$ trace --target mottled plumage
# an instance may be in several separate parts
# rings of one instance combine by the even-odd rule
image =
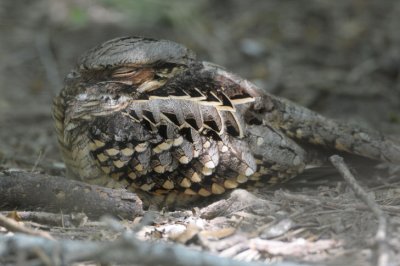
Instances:
[[[151,202],[180,205],[186,205],[198,198],[222,193],[240,186],[274,184],[288,179],[302,172],[308,163],[309,156],[302,143],[343,151],[383,161],[400,162],[400,146],[375,133],[369,133],[335,122],[288,101],[263,92],[251,83],[213,64],[196,60],[194,53],[183,46],[174,42],[136,37],[124,37],[106,42],[83,55],[77,67],[66,77],[65,86],[59,96],[55,98],[53,111],[58,139],[68,171],[68,175],[92,183],[113,187],[125,187],[138,192]]]

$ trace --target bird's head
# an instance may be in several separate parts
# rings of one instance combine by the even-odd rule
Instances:
[[[171,78],[187,69],[188,65],[195,60],[195,54],[183,45],[167,40],[158,40],[140,37],[123,37],[110,40],[89,50],[82,55],[78,63],[78,67],[69,74],[66,79],[66,83],[75,81],[84,82],[88,84],[102,82],[122,83],[131,86],[140,93],[156,89],[163,85]]]

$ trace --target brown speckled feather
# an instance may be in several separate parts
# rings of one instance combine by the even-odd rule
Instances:
[[[395,162],[400,162],[400,146],[379,135],[352,128],[335,122],[288,101],[262,92],[251,83],[211,63],[196,61],[194,53],[183,46],[174,42],[133,37],[126,37],[109,41],[87,52],[82,58],[79,65],[67,76],[64,88],[54,102],[53,111],[58,138],[69,175],[89,182],[112,187],[125,187],[141,193],[150,199],[160,197],[164,203],[186,205],[199,197],[222,194],[239,186],[273,184],[284,181],[302,172],[307,163],[307,152],[296,141],[302,141],[379,160]]]

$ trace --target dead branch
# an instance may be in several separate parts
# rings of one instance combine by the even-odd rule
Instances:
[[[66,213],[83,212],[90,218],[95,219],[100,217],[105,214],[109,214],[114,216],[132,219],[143,214],[142,203],[136,194],[127,191],[123,189],[110,189],[60,177],[21,171],[2,171],[0,174],[0,201],[2,210],[22,210],[43,211],[57,213],[61,212]]]
[[[40,254],[47,259],[51,259],[51,265],[68,265],[75,262],[93,261],[103,263],[137,264],[140,265],[173,265],[214,266],[214,265],[251,266],[266,265],[262,263],[237,261],[226,258],[218,257],[209,253],[193,250],[180,245],[174,245],[163,243],[159,243],[140,241],[132,233],[124,233],[121,238],[113,242],[99,242],[85,241],[63,240],[53,241],[43,238],[19,234],[12,236],[0,236],[0,258],[7,259],[14,258],[21,253],[26,253],[25,257],[34,260],[38,260],[38,250],[41,250]],[[274,265],[277,266],[298,266],[299,264],[286,262],[282,262]]]
[[[291,201],[298,202],[309,205],[318,206],[343,210],[348,209],[353,209],[361,211],[369,210],[369,207],[364,204],[360,203],[346,203],[334,202],[334,199],[330,198],[327,201],[320,197],[315,197],[308,195],[295,194],[281,190],[280,190],[275,192],[276,195],[280,197]],[[391,206],[379,205],[382,210],[388,212],[395,214],[400,214],[400,206]]]
[[[43,32],[36,35],[35,42],[40,61],[45,71],[47,79],[54,94],[58,91],[58,88],[62,88],[62,78],[60,78],[60,72],[59,74],[57,63],[51,50],[50,43],[50,37],[48,31],[44,30]]]
[[[304,239],[297,239],[291,242],[286,242],[274,240],[267,240],[259,238],[250,239],[249,246],[254,249],[265,252],[272,255],[282,255],[294,257],[303,257],[311,253],[316,253],[335,248],[342,245],[340,242],[332,239],[326,240],[309,241]]]
[[[88,223],[88,217],[83,213],[74,213],[68,214],[43,212],[37,211],[39,212],[31,211],[17,211],[19,212],[11,211],[5,211],[0,213],[6,216],[16,214],[21,221],[28,222],[36,223],[42,225],[49,226],[68,227],[75,226],[79,226]]]
[[[230,194],[229,198],[220,200],[213,203],[205,207],[200,210],[201,217],[205,219],[212,219],[218,216],[228,216],[238,211],[247,210],[257,212],[270,213],[276,211],[276,206],[270,202],[262,199],[247,191],[242,189],[236,189]]]
[[[25,226],[14,220],[6,217],[0,214],[0,226],[1,226],[12,232],[16,232],[23,233],[29,235],[35,236],[39,236],[47,239],[54,240],[54,238],[47,232],[39,230],[34,230]]]
[[[378,228],[376,233],[375,240],[378,246],[377,254],[377,265],[382,266],[388,265],[389,255],[388,253],[389,247],[387,243],[387,231],[388,223],[387,218],[381,207],[372,199],[364,189],[360,186],[355,178],[352,174],[347,166],[344,162],[343,158],[337,155],[334,155],[329,158],[331,162],[336,168],[354,192],[357,197],[365,203],[372,212],[378,219]]]

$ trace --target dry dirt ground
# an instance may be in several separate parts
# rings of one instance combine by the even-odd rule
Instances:
[[[222,65],[254,82],[267,91],[290,99],[332,118],[369,127],[400,138],[400,1],[352,0],[348,1],[310,0],[285,1],[279,0],[257,1],[224,0],[220,1],[142,1],[106,0],[100,1],[56,0],[18,1],[6,0],[0,2],[0,170],[19,169],[63,176],[64,172],[61,159],[57,149],[50,111],[52,97],[61,90],[63,77],[73,65],[77,57],[88,48],[110,38],[126,35],[135,35],[171,39],[184,44],[197,52],[200,58]],[[379,254],[375,239],[378,220],[339,176],[302,181],[298,178],[288,185],[260,192],[256,198],[221,212],[208,214],[205,209],[176,212],[152,213],[152,222],[142,226],[136,235],[141,239],[176,242],[224,256],[247,261],[257,260],[267,262],[285,260],[331,265],[374,265]],[[395,167],[383,165],[381,171],[374,171],[372,166],[362,166],[355,177],[381,207],[389,220],[387,250],[391,265],[398,265],[400,258],[400,177]],[[41,227],[57,238],[102,240],[111,239],[113,235],[93,221],[80,224]],[[124,221],[124,226],[131,228],[136,221]],[[240,192],[233,195],[233,201],[244,194]]]

